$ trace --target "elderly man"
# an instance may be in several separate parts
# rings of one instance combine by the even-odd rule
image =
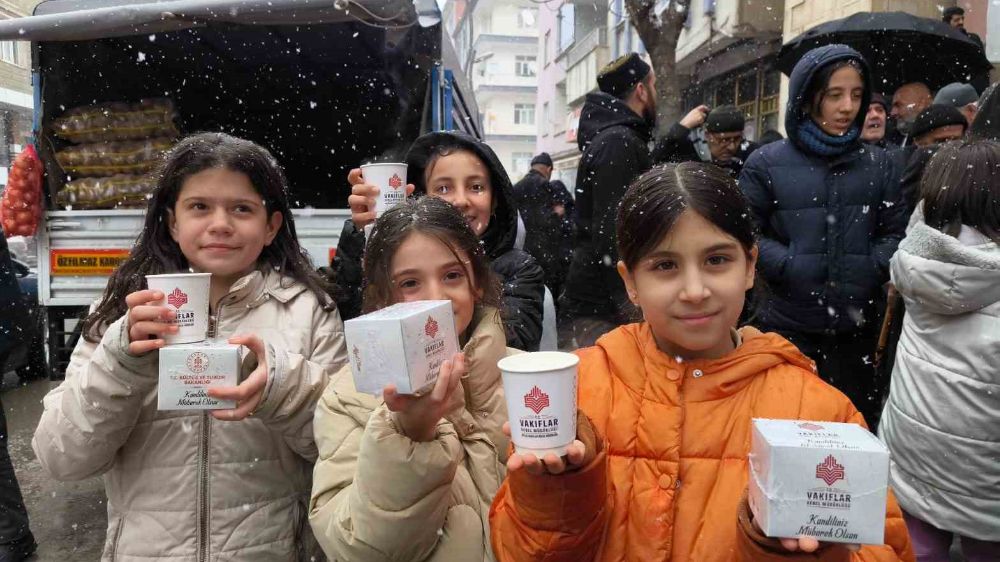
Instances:
[[[888,141],[903,146],[912,141],[910,129],[919,114],[933,103],[933,97],[930,90],[926,84],[919,82],[911,82],[901,86],[894,92],[890,114],[895,125],[894,134],[889,134]]]
[[[884,95],[876,92],[873,92],[861,135],[862,140],[866,143],[873,144],[886,148],[887,144],[885,140],[887,119],[888,111],[891,105]]]
[[[937,94],[934,99],[934,105],[948,105],[957,108],[965,117],[969,126],[973,122],[978,112],[978,95],[974,87],[970,84],[965,84],[957,82],[944,86]]]
[[[954,106],[934,104],[922,112],[913,124],[912,131],[914,144],[902,150],[906,164],[901,179],[903,197],[907,206],[908,214],[912,214],[919,199],[919,186],[925,167],[936,152],[940,144],[953,140],[960,139],[968,128],[968,124],[964,115]]]
[[[692,110],[680,121],[674,124],[665,137],[658,142],[652,155],[655,163],[668,162],[701,161],[710,162],[724,169],[734,177],[738,176],[746,159],[758,146],[744,137],[745,117],[741,110],[731,105],[723,105],[709,111],[708,106],[702,105]],[[704,137],[707,149],[700,152],[696,149],[692,138],[694,130],[702,126],[705,132]]]

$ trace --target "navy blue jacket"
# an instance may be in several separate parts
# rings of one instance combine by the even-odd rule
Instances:
[[[801,333],[848,333],[870,324],[877,318],[882,285],[889,280],[889,262],[904,234],[907,218],[900,191],[899,171],[894,159],[882,148],[860,143],[841,156],[825,157],[808,151],[799,140],[799,125],[809,117],[802,112],[806,90],[813,75],[824,66],[839,60],[854,58],[863,64],[865,84],[871,84],[866,65],[858,53],[843,45],[831,45],[811,51],[795,68],[790,78],[790,97],[784,122],[788,139],[768,144],[751,154],[739,177],[739,184],[748,198],[760,229],[758,273],[767,282],[767,290],[757,314],[757,323],[765,329]],[[866,90],[856,122],[862,126],[871,96]]]

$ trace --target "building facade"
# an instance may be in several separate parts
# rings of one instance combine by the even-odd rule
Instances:
[[[6,185],[8,169],[13,159],[22,149],[32,134],[33,100],[31,81],[31,55],[29,43],[17,41],[0,41],[0,185]],[[34,0],[0,0],[0,20],[30,15],[38,1]]]
[[[504,1],[494,0],[470,0],[462,2],[450,0],[444,12],[457,52],[471,83],[479,110],[486,142],[494,149],[514,183],[527,172],[535,151],[540,118],[537,96],[539,65],[538,36],[539,5],[529,0]]]

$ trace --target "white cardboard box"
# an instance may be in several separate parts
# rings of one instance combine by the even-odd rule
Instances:
[[[754,419],[750,460],[749,502],[757,523],[767,537],[786,538],[809,536],[828,542],[867,544],[884,544],[889,451],[875,436],[860,426],[853,424],[791,420]]]
[[[401,394],[408,394],[429,389],[437,379],[442,363],[459,351],[451,300],[437,301],[417,301],[400,303],[345,322],[345,335],[355,387],[359,392],[380,395],[387,384],[394,383]]]
[[[241,356],[240,352],[241,346],[230,344],[223,340],[209,340],[195,343],[170,345],[159,350],[159,371],[158,410],[197,410],[228,409],[236,407],[235,401],[214,399],[208,396],[206,390],[213,386],[237,386]]]

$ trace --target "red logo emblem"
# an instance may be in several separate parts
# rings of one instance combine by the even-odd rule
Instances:
[[[818,431],[824,429],[823,426],[811,422],[799,423],[797,427],[811,431]]]
[[[836,459],[832,455],[828,455],[822,464],[817,465],[816,472],[816,478],[823,480],[828,486],[832,486],[836,482],[845,478],[845,470],[843,466],[837,463]]]
[[[168,295],[166,301],[172,306],[178,309],[188,302],[188,296],[178,288],[175,288],[173,292]]]
[[[427,321],[425,325],[425,333],[428,337],[432,338],[436,337],[437,332],[438,334],[439,327],[438,323],[433,318],[429,316]]]
[[[198,352],[190,354],[186,362],[189,371],[193,373],[199,374],[205,371],[209,365],[209,360],[206,354]]]
[[[394,189],[399,189],[403,184],[402,180],[397,174],[393,174],[393,175],[389,180],[389,186]]]
[[[540,413],[546,407],[550,406],[549,396],[541,391],[538,386],[534,386],[530,392],[524,396],[524,405],[528,408],[535,412],[536,415]]]

